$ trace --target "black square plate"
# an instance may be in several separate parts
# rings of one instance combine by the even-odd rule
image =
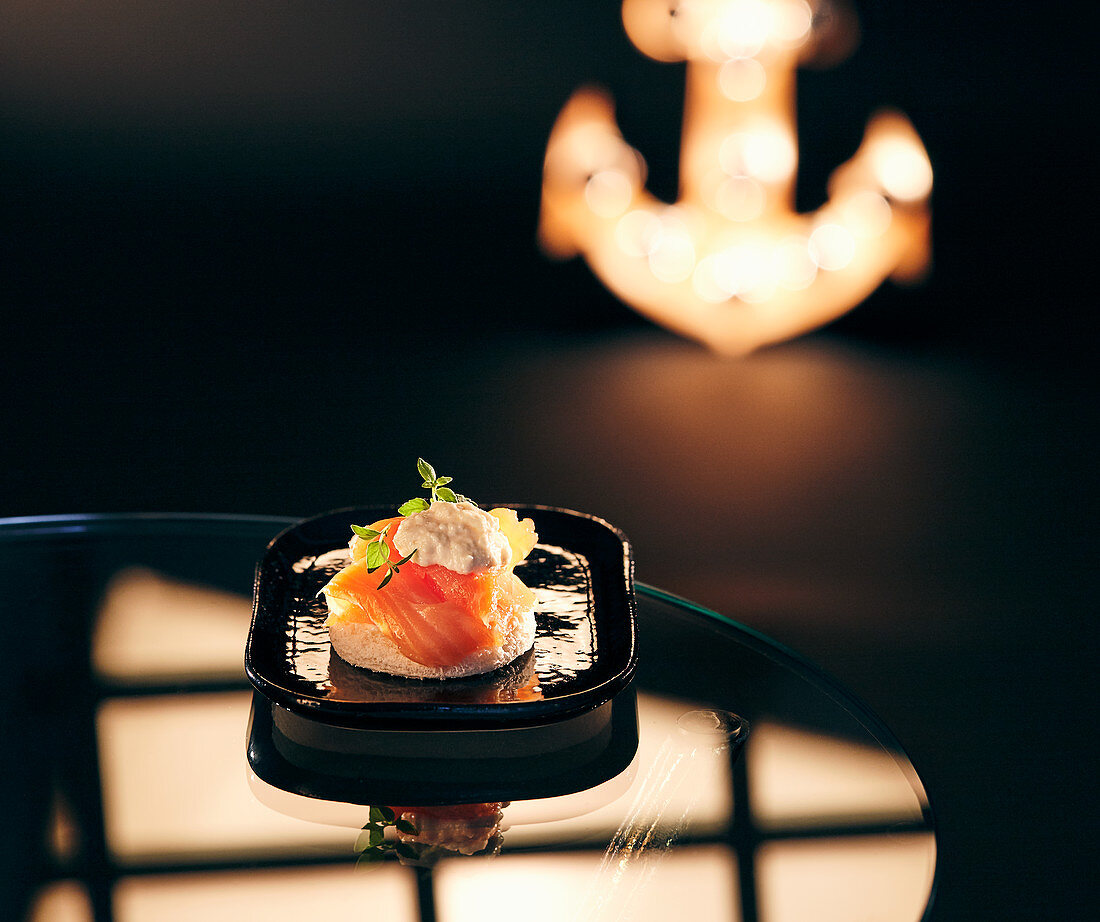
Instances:
[[[390,508],[348,508],[307,519],[284,531],[269,544],[256,572],[253,616],[246,647],[245,670],[254,687],[274,703],[303,716],[341,726],[423,730],[521,726],[561,719],[603,704],[628,683],[636,666],[635,613],[632,549],[622,533],[599,518],[567,510],[536,506],[509,506],[534,521],[539,543],[515,572],[538,596],[534,649],[507,666],[486,675],[448,680],[403,679],[350,666],[332,651],[325,623],[327,608],[318,591],[349,559],[350,524],[367,524],[394,513]]]

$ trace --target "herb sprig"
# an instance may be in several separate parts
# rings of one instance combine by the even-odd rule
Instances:
[[[441,500],[449,503],[468,502],[476,506],[472,500],[447,486],[454,480],[451,476],[438,476],[433,466],[422,458],[417,458],[417,469],[423,479],[422,488],[430,490],[430,499],[415,497],[407,501],[399,507],[398,512],[403,517],[427,510],[433,502]],[[416,549],[395,562],[390,561],[391,549],[385,538],[391,523],[379,530],[352,524],[351,528],[355,535],[368,542],[366,548],[367,572],[373,572],[381,567],[386,567],[387,571],[377,588],[384,588],[398,570],[416,554]]]
[[[447,485],[453,482],[453,478],[449,476],[439,476],[432,465],[422,458],[417,458],[417,470],[423,479],[422,488],[430,490],[430,499],[415,497],[407,501],[398,508],[399,515],[405,516],[427,510],[432,502],[439,500],[452,503],[463,502],[469,502],[476,506],[470,498],[457,493]]]
[[[418,831],[415,825],[402,817],[396,816],[395,811],[388,806],[370,806],[368,822],[362,827],[362,831],[357,838],[354,849],[358,853],[357,866],[382,861],[391,850],[406,858],[415,859],[417,855],[416,849],[409,844],[401,841],[393,842],[385,840],[385,828],[394,827],[400,832],[413,836],[417,835]]]
[[[386,567],[387,571],[377,588],[381,589],[392,579],[393,575],[399,572],[399,568],[410,560],[415,553],[416,549],[394,563],[390,561],[390,545],[384,540],[391,524],[383,527],[380,531],[366,527],[352,524],[351,528],[356,535],[367,542],[365,553],[368,574],[382,567]]]

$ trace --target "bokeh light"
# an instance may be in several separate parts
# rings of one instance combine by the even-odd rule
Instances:
[[[903,114],[883,111],[869,120],[860,149],[829,178],[829,199],[813,214],[793,210],[799,156],[793,100],[794,72],[800,58],[810,51],[817,7],[804,0],[684,0],[670,8],[664,0],[624,0],[623,21],[632,40],[644,53],[663,61],[687,61],[687,92],[681,144],[679,198],[673,207],[645,190],[645,161],[620,135],[609,96],[591,89],[577,92],[560,114],[547,146],[539,236],[548,252],[562,256],[583,255],[601,280],[622,300],[654,320],[728,354],[742,354],[826,324],[853,307],[886,278],[917,279],[928,262],[931,166],[918,136]]]

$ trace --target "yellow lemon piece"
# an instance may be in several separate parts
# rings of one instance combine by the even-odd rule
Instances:
[[[519,520],[515,509],[497,508],[488,512],[499,520],[501,531],[508,541],[512,552],[512,567],[526,558],[537,542],[537,535],[535,531],[533,522],[530,518]]]

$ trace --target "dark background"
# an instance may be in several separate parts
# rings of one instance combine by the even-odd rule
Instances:
[[[309,515],[332,507],[408,498],[416,455],[426,456],[471,496],[581,508],[619,523],[636,543],[639,578],[715,607],[817,659],[872,704],[908,747],[930,790],[942,833],[938,919],[1090,918],[1089,865],[1081,842],[1092,786],[1092,686],[1086,661],[1097,581],[1093,553],[1097,387],[1093,369],[1095,155],[1083,136],[1095,95],[1086,89],[1085,27],[1076,12],[984,2],[954,5],[859,2],[863,42],[843,65],[799,74],[800,208],[821,203],[829,171],[853,153],[871,111],[888,104],[909,114],[935,166],[933,273],[920,288],[885,286],[827,330],[739,361],[721,360],[653,328],[605,292],[581,261],[549,262],[535,244],[542,153],[552,120],[575,87],[598,82],[613,92],[624,137],[647,156],[652,192],[674,199],[684,71],[633,50],[610,0],[241,3],[5,0],[0,1],[0,516],[160,509]]]

